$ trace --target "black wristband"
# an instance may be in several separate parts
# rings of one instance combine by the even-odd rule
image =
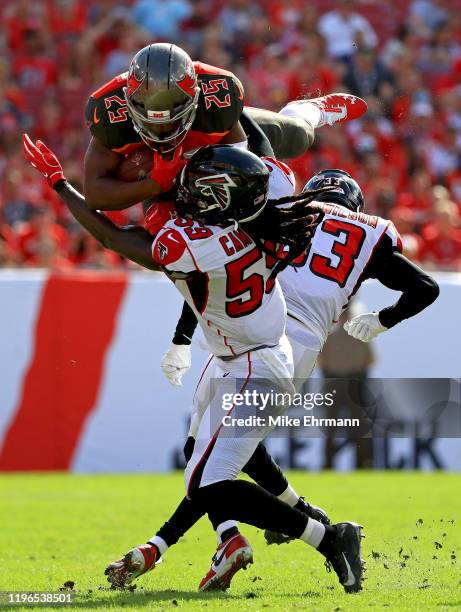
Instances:
[[[401,321],[395,319],[393,313],[393,306],[387,307],[382,310],[378,313],[378,317],[380,324],[388,329],[390,329]]]
[[[67,185],[67,180],[64,178],[59,180],[54,184],[53,189],[59,194]]]

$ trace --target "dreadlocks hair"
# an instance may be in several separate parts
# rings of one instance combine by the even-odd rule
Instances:
[[[319,195],[334,188],[332,187],[306,191],[298,195],[269,200],[261,214],[253,220],[241,225],[259,246],[265,252],[277,259],[276,274],[289,265],[295,265],[293,261],[309,248],[312,237],[317,227],[323,218],[324,214],[321,206],[311,205],[312,201]],[[280,208],[281,205],[292,205],[286,208]],[[282,244],[286,249],[279,249]]]

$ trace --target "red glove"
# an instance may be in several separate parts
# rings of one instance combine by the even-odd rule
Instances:
[[[186,160],[182,158],[183,148],[179,147],[175,151],[172,159],[166,160],[163,156],[156,152],[154,153],[153,168],[149,177],[161,186],[163,192],[168,192],[173,186],[175,178],[186,164]]]
[[[53,188],[58,181],[65,179],[61,165],[55,154],[39,140],[34,144],[27,134],[23,134],[22,138],[23,146],[25,154],[32,166],[36,168],[45,178],[50,186]]]
[[[156,235],[168,221],[176,217],[176,211],[173,202],[169,202],[159,202],[155,203],[146,211],[144,225],[145,229],[152,235]]]

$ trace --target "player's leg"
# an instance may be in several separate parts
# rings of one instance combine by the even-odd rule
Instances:
[[[255,451],[242,470],[246,474],[252,478],[257,484],[283,501],[322,522],[329,523],[329,518],[323,510],[305,502],[304,498],[298,495],[287,479],[283,472],[267,451],[262,443],[257,446]],[[213,377],[212,358],[210,358],[204,367],[194,394],[191,421],[186,447],[192,448],[203,413],[211,402],[213,394],[216,390],[216,385],[213,384]],[[295,359],[299,362],[302,358],[297,352]],[[187,462],[191,456],[186,456]],[[297,368],[301,371],[299,364]],[[310,369],[306,377],[310,374]]]
[[[309,516],[326,524],[330,522],[327,514],[322,509],[305,502],[303,498],[298,495],[290,484],[280,468],[272,458],[262,443],[260,443],[242,471],[248,475],[259,485],[283,501],[296,508]],[[184,498],[174,513],[148,542],[157,546],[162,556],[168,548],[176,543],[204,514],[202,509],[197,507],[191,500]],[[215,379],[217,375],[214,367],[216,359],[210,356],[203,369],[193,397],[193,406],[189,431],[184,451],[186,462],[191,458],[195,440],[204,411],[210,403],[216,390]],[[268,536],[269,543],[291,541],[289,537],[274,533]],[[296,359],[298,363],[303,361],[299,348],[296,353]]]
[[[247,111],[264,132],[269,140],[277,158],[293,158],[303,154],[311,147],[314,140],[315,130],[325,125],[331,125],[359,118],[367,111],[367,103],[359,97],[341,93],[335,93],[317,98],[298,100],[289,103],[277,113],[258,108],[246,107]]]
[[[113,586],[121,587],[129,584],[135,579],[154,568],[160,557],[184,535],[204,514],[203,510],[196,502],[184,497],[172,515],[147,543],[133,548],[121,558],[106,567],[106,575]],[[311,517],[324,523],[329,524],[328,516],[323,510],[305,502],[294,490],[279,467],[269,454],[261,442],[242,471],[250,476],[255,482],[280,499]],[[199,424],[205,409],[210,402],[215,389],[212,383],[215,376],[213,356],[209,357],[203,369],[194,394],[190,428],[184,451],[186,462],[191,458]],[[291,541],[291,537],[273,532],[266,532],[267,543],[279,543]],[[218,543],[237,532],[237,524],[233,520],[223,535],[220,534]],[[296,362],[300,361],[299,351],[296,351]]]
[[[303,154],[312,146],[314,139],[314,128],[312,124],[308,123],[301,117],[284,116],[272,111],[258,108],[249,107],[245,107],[246,110],[263,131],[269,140],[274,152],[276,158],[284,159],[297,157]]]
[[[208,514],[218,536],[226,532],[235,519],[258,527],[286,533],[292,537],[299,538],[318,549],[332,565],[346,590],[359,590],[361,581],[360,528],[356,525],[347,523],[334,526],[324,525],[278,499],[257,485],[235,479],[245,463],[250,459],[260,441],[270,430],[270,426],[234,432],[226,436],[225,426],[215,427],[222,417],[221,391],[228,393],[231,381],[228,377],[201,420],[193,455],[186,469],[186,484],[189,496],[201,504]],[[233,574],[252,560],[251,548],[245,538],[232,527],[234,533],[219,545],[210,570],[201,583],[200,590],[221,589],[228,587]],[[245,380],[245,391],[261,393],[263,386],[258,378],[263,377],[267,380],[269,371],[274,375],[274,348],[258,352],[269,356],[270,360],[250,361],[251,373],[236,372],[239,360],[225,366],[235,378]],[[233,407],[232,414],[239,418],[258,411],[260,407],[247,405],[243,411],[237,406]],[[273,382],[273,388],[279,392],[283,392],[282,368],[279,368]],[[275,408],[275,414],[280,412],[280,406]],[[222,376],[229,373],[223,370]]]
[[[289,316],[287,320],[286,332],[292,348],[294,368],[294,384],[297,391],[299,391],[305,382],[310,376],[317,360],[321,348],[320,343],[314,335],[307,331],[305,326],[299,321]],[[305,502],[304,498],[298,498],[296,493],[292,494],[289,487],[281,496],[272,489],[265,488],[284,501],[302,511],[307,515],[326,524],[330,523],[328,515],[322,508],[317,507]],[[266,530],[264,535],[268,544],[277,544],[288,543],[294,539],[285,534]],[[260,484],[264,485],[252,475],[253,479]],[[263,470],[263,461],[259,469]],[[273,471],[267,470],[270,475]]]

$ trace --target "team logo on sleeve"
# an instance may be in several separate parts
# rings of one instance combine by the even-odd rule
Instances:
[[[161,242],[160,241],[157,245],[157,249],[159,258],[162,262],[165,259],[168,253],[168,249],[166,245],[165,245]]]
[[[153,258],[160,266],[165,267],[174,263],[181,259],[187,247],[186,243],[180,233],[174,229],[166,229],[155,241],[153,247]]]
[[[207,176],[196,180],[195,183],[196,188],[205,196],[213,199],[216,204],[223,210],[227,209],[231,201],[231,197],[230,188],[238,187],[228,174],[224,173],[223,174]]]

